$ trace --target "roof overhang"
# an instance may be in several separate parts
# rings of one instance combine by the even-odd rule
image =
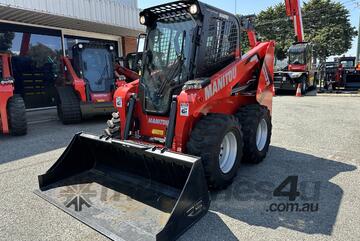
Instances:
[[[37,11],[33,11],[25,9],[15,8],[11,6],[5,6],[0,3],[0,20],[12,21],[13,22],[36,25],[45,26],[62,29],[68,29],[84,31],[89,32],[94,32],[104,34],[120,36],[136,36],[140,33],[145,31],[141,26],[141,25],[133,27],[132,26],[118,25],[91,21],[70,17],[49,13]]]

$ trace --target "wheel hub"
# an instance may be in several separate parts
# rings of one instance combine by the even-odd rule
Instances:
[[[237,140],[235,134],[232,132],[228,132],[224,137],[221,144],[220,148],[219,159],[219,163],[221,171],[226,174],[227,173],[231,171],[235,163],[237,154]]]
[[[256,141],[257,149],[260,151],[262,151],[264,148],[266,144],[268,136],[268,128],[267,123],[265,119],[262,119],[259,123],[258,125],[256,137]]]

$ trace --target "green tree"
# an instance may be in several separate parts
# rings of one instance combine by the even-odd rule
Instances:
[[[255,27],[261,38],[265,40],[276,40],[276,47],[275,52],[276,58],[281,60],[286,58],[288,49],[294,41],[294,35],[293,25],[290,21],[286,15],[285,5],[284,3],[280,3],[268,8],[257,15]]]
[[[340,3],[329,0],[309,0],[304,6],[302,10],[303,16],[305,39],[314,45],[314,56],[323,61],[328,57],[332,55],[340,55],[347,51],[351,48],[352,39],[357,35],[356,29],[351,26],[349,18],[349,11]],[[259,13],[257,17],[256,28],[260,35],[265,39],[272,39],[277,42],[276,51],[276,57],[281,60],[286,57],[288,49],[294,41],[295,34],[293,24],[286,15],[285,4],[281,3]]]
[[[328,57],[334,55],[340,55],[348,51],[352,46],[352,40],[357,34],[356,28],[351,26],[349,18],[350,14],[343,4],[329,0],[311,0],[304,4],[304,18],[305,38],[313,43],[315,56],[316,57],[323,61]]]
[[[16,35],[12,32],[3,32],[5,33],[0,33],[0,52],[9,52],[12,46],[12,42],[15,36]]]

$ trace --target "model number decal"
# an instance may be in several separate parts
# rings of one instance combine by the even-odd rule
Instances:
[[[235,80],[237,73],[237,71],[236,67],[233,67],[233,68],[224,74],[205,88],[205,100],[207,100],[209,99],[224,88],[230,83]]]

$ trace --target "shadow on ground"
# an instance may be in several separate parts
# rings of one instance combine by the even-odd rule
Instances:
[[[73,125],[63,125],[60,121],[56,120],[47,121],[42,123],[36,123],[28,125],[28,133],[24,136],[12,136],[0,134],[0,165],[9,162],[28,157],[50,151],[65,147],[69,144],[74,135],[79,132],[85,132],[99,135],[103,134],[103,129],[105,128],[107,117],[102,116],[86,120],[81,123]]]
[[[227,190],[219,192],[211,192],[212,202],[210,210],[216,213],[210,213],[183,237],[187,240],[187,234],[200,240],[211,240],[214,233],[224,233],[231,238],[223,240],[231,240],[232,235],[230,230],[224,228],[225,224],[220,219],[216,212],[253,226],[259,226],[274,229],[281,227],[309,234],[318,234],[331,235],[336,219],[343,195],[343,189],[329,180],[341,173],[356,170],[356,167],[336,161],[321,158],[307,154],[272,146],[270,149],[267,159],[262,163],[258,165],[243,165],[235,181]],[[295,202],[289,201],[288,197],[273,197],[273,191],[289,176],[298,176],[299,182],[298,184],[300,195]],[[274,203],[277,205],[281,203],[296,203],[301,207],[306,203],[315,205],[318,204],[318,211],[311,212],[269,211],[269,206]],[[199,232],[195,230],[210,230],[205,225],[210,223],[216,223],[211,228],[211,232]]]

